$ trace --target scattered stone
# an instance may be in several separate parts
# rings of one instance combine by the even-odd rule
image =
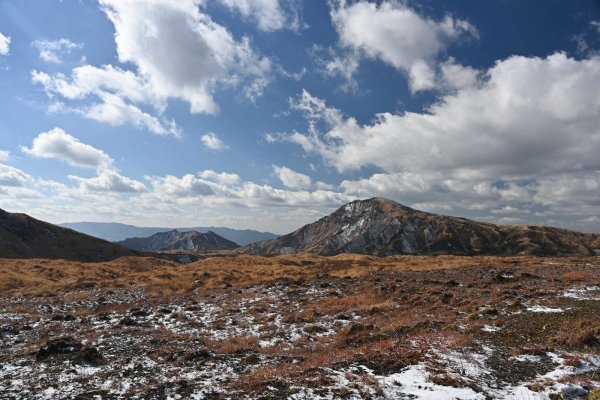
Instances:
[[[42,361],[52,357],[61,355],[70,354],[78,352],[82,349],[82,344],[74,339],[70,337],[57,338],[59,339],[48,340],[47,344],[39,350],[36,354],[36,358],[38,361]]]

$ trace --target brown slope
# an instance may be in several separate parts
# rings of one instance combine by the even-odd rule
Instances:
[[[466,255],[579,255],[586,256],[595,255],[600,243],[599,235],[581,233],[550,227],[540,227],[502,226],[474,221],[468,219],[434,214],[415,210],[384,198],[374,198],[366,200],[354,201],[340,208],[332,214],[289,234],[276,239],[257,243],[242,247],[239,252],[254,254],[273,254],[309,252],[325,255],[332,255],[344,253],[356,253],[376,255],[413,254],[424,255],[449,254]]]
[[[33,258],[62,259],[87,262],[92,261],[106,261],[115,259],[119,257],[137,255],[135,252],[104,240],[76,232],[70,229],[62,228],[52,224],[35,219],[25,214],[9,213],[0,209],[0,258]]]

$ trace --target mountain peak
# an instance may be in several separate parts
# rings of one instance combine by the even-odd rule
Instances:
[[[145,251],[179,250],[196,251],[203,251],[233,249],[239,247],[239,245],[211,231],[206,233],[202,233],[195,231],[180,232],[177,230],[173,230],[166,232],[159,232],[145,238],[130,238],[117,242],[124,247],[136,250]]]
[[[280,238],[245,246],[239,251],[254,254],[274,254],[304,252],[311,252],[323,255],[333,255],[343,253],[357,253],[377,255],[411,254],[504,255],[528,254],[537,255],[594,255],[598,245],[598,237],[581,233],[546,227],[530,227],[498,226],[456,217],[440,215],[419,211],[382,197],[375,197],[370,199],[353,201],[341,207],[333,213]]]
[[[405,211],[416,211],[411,208],[397,202],[384,197],[372,197],[369,199],[359,200],[355,200],[342,207],[347,207],[353,204],[357,204],[369,206],[376,206],[381,207],[385,209],[391,209],[393,208],[402,209]]]

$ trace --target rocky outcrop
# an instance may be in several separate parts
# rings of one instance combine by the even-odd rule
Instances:
[[[238,248],[239,245],[218,235],[211,231],[204,233],[194,231],[182,232],[176,230],[158,233],[146,238],[130,238],[117,243],[124,247],[135,250],[144,251],[158,251],[181,250],[202,252],[216,250],[226,250]]]
[[[357,253],[383,256],[401,254],[430,255],[443,254],[472,255],[594,255],[600,241],[599,235],[581,233],[552,227],[520,226],[507,226],[478,222],[467,219],[434,214],[415,210],[387,199],[377,198],[355,201],[345,205],[330,215],[279,238],[261,242],[242,247],[239,251],[250,254],[278,254],[308,252],[324,255],[334,255],[342,253]]]

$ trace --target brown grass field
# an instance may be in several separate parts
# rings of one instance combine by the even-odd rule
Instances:
[[[577,267],[598,262],[598,257],[564,257],[548,258],[525,256],[516,257],[418,256],[401,256],[379,257],[354,254],[345,254],[329,257],[310,254],[300,254],[267,257],[246,255],[221,255],[184,265],[169,261],[150,257],[124,257],[110,262],[90,263],[62,260],[26,259],[0,259],[0,293],[7,295],[54,295],[60,292],[97,287],[102,288],[143,288],[159,295],[182,294],[200,287],[207,288],[239,287],[267,283],[279,280],[289,280],[294,281],[309,280],[324,274],[340,278],[357,278],[377,272],[423,271],[456,269],[467,270],[471,269],[512,268],[517,266],[521,269],[542,268],[553,265],[561,265],[565,273],[575,277],[583,272]]]
[[[59,260],[0,260],[0,398],[114,398],[121,399],[204,398],[211,399],[250,398],[279,399],[290,398],[356,399],[419,398],[424,392],[454,393],[455,398],[572,399],[591,397],[600,383],[600,257],[578,258],[415,256],[374,257],[350,254],[328,257],[305,254],[268,257],[220,254],[186,265],[149,257],[127,257],[104,263],[82,263]],[[405,379],[420,370],[425,380],[418,384]]]

